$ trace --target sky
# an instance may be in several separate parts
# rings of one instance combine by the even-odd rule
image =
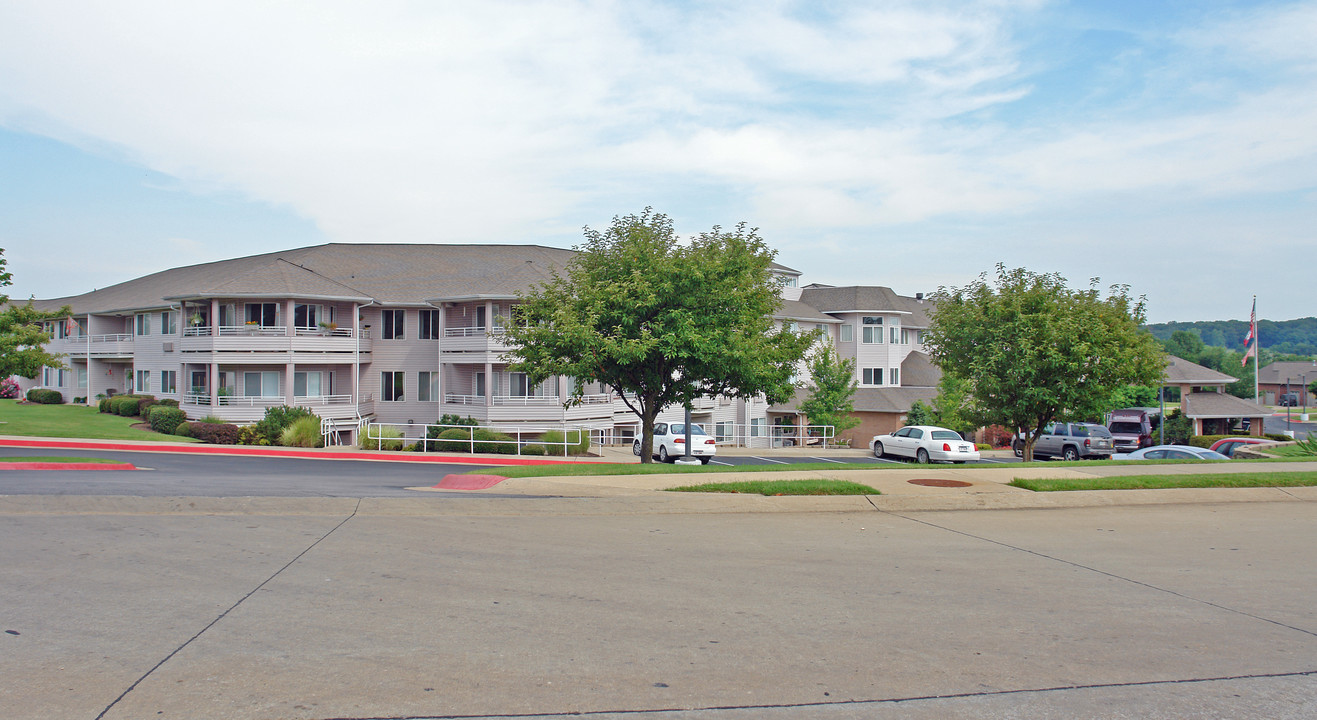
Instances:
[[[1128,285],[1153,322],[1247,318],[1255,294],[1259,317],[1278,320],[1317,315],[1311,279],[1317,242],[1317,2],[1140,1],[824,2],[501,2],[81,2],[0,2],[0,244],[14,277],[12,298],[74,295],[176,266],[329,242],[538,244],[571,248],[591,229],[652,206],[687,236],[745,221],[778,251],[777,261],[803,272],[802,283],[883,285],[905,295],[964,285],[1000,264],[1062,274],[1072,287]]]

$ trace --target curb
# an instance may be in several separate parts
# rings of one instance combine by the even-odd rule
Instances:
[[[78,471],[87,470],[99,471],[104,470],[137,470],[135,466],[129,463],[84,463],[70,462],[66,463],[56,462],[0,462],[0,470],[74,470]]]
[[[21,439],[8,437],[0,439],[0,447],[26,447],[95,450],[270,457],[287,457],[329,460],[358,460],[392,462],[491,465],[568,465],[585,464],[596,461],[586,460],[533,459],[523,456],[501,456],[489,457],[466,455],[453,456],[430,453],[402,453],[319,451],[307,449],[276,448],[272,446],[225,446],[166,443],[99,442],[47,439]]]

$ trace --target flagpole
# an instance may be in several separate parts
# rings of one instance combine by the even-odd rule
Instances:
[[[1257,336],[1256,321],[1256,294],[1253,298],[1252,328],[1251,328],[1254,338],[1255,384],[1255,403],[1260,404],[1259,383],[1258,379],[1260,368],[1260,340]]]

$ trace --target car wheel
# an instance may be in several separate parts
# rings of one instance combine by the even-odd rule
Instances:
[[[665,446],[660,445],[659,452],[659,458],[660,462],[665,463],[669,462],[669,456],[667,450]]]
[[[706,457],[699,457],[700,461],[703,465],[707,465],[710,463],[711,457],[710,457],[704,456]]]
[[[635,440],[633,443],[633,454],[638,457],[641,455],[641,444],[640,440]]]
[[[882,459],[884,456],[884,450],[883,446],[881,442],[876,442],[873,446],[873,453],[876,458]]]
[[[917,455],[916,459],[919,464],[929,464],[929,457],[928,453],[925,449],[921,448],[917,451]]]
[[[1071,446],[1068,446],[1063,449],[1063,459],[1067,461],[1076,461],[1080,459],[1077,449]]]
[[[1018,458],[1023,458],[1024,454],[1024,445],[1021,441],[1017,440],[1012,445],[1014,454]]]

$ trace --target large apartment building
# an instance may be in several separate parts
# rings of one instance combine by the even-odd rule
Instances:
[[[347,435],[362,417],[385,423],[425,424],[450,413],[498,426],[567,426],[587,428],[602,442],[630,442],[639,422],[606,387],[585,386],[583,403],[563,408],[577,380],[558,376],[538,385],[508,370],[502,323],[525,292],[568,263],[573,251],[532,245],[328,244],[171,269],[80,295],[35,302],[40,309],[72,308],[71,317],[51,324],[50,351],[64,355],[64,364],[22,384],[59,390],[68,401],[134,391],[178,400],[189,417],[215,416],[238,424],[257,421],[271,405],[307,406],[323,418],[342,422]],[[820,328],[843,356],[857,360],[857,409],[866,420],[853,436],[896,427],[914,399],[931,397],[937,376],[922,353],[921,333],[927,324],[922,298],[906,298],[879,287],[799,287],[799,272],[775,265],[786,286],[776,323],[806,329]],[[719,397],[702,399],[693,406],[693,418],[720,437],[769,443],[777,418],[796,418],[795,401],[782,406]],[[671,408],[664,419],[675,419],[683,409]]]

